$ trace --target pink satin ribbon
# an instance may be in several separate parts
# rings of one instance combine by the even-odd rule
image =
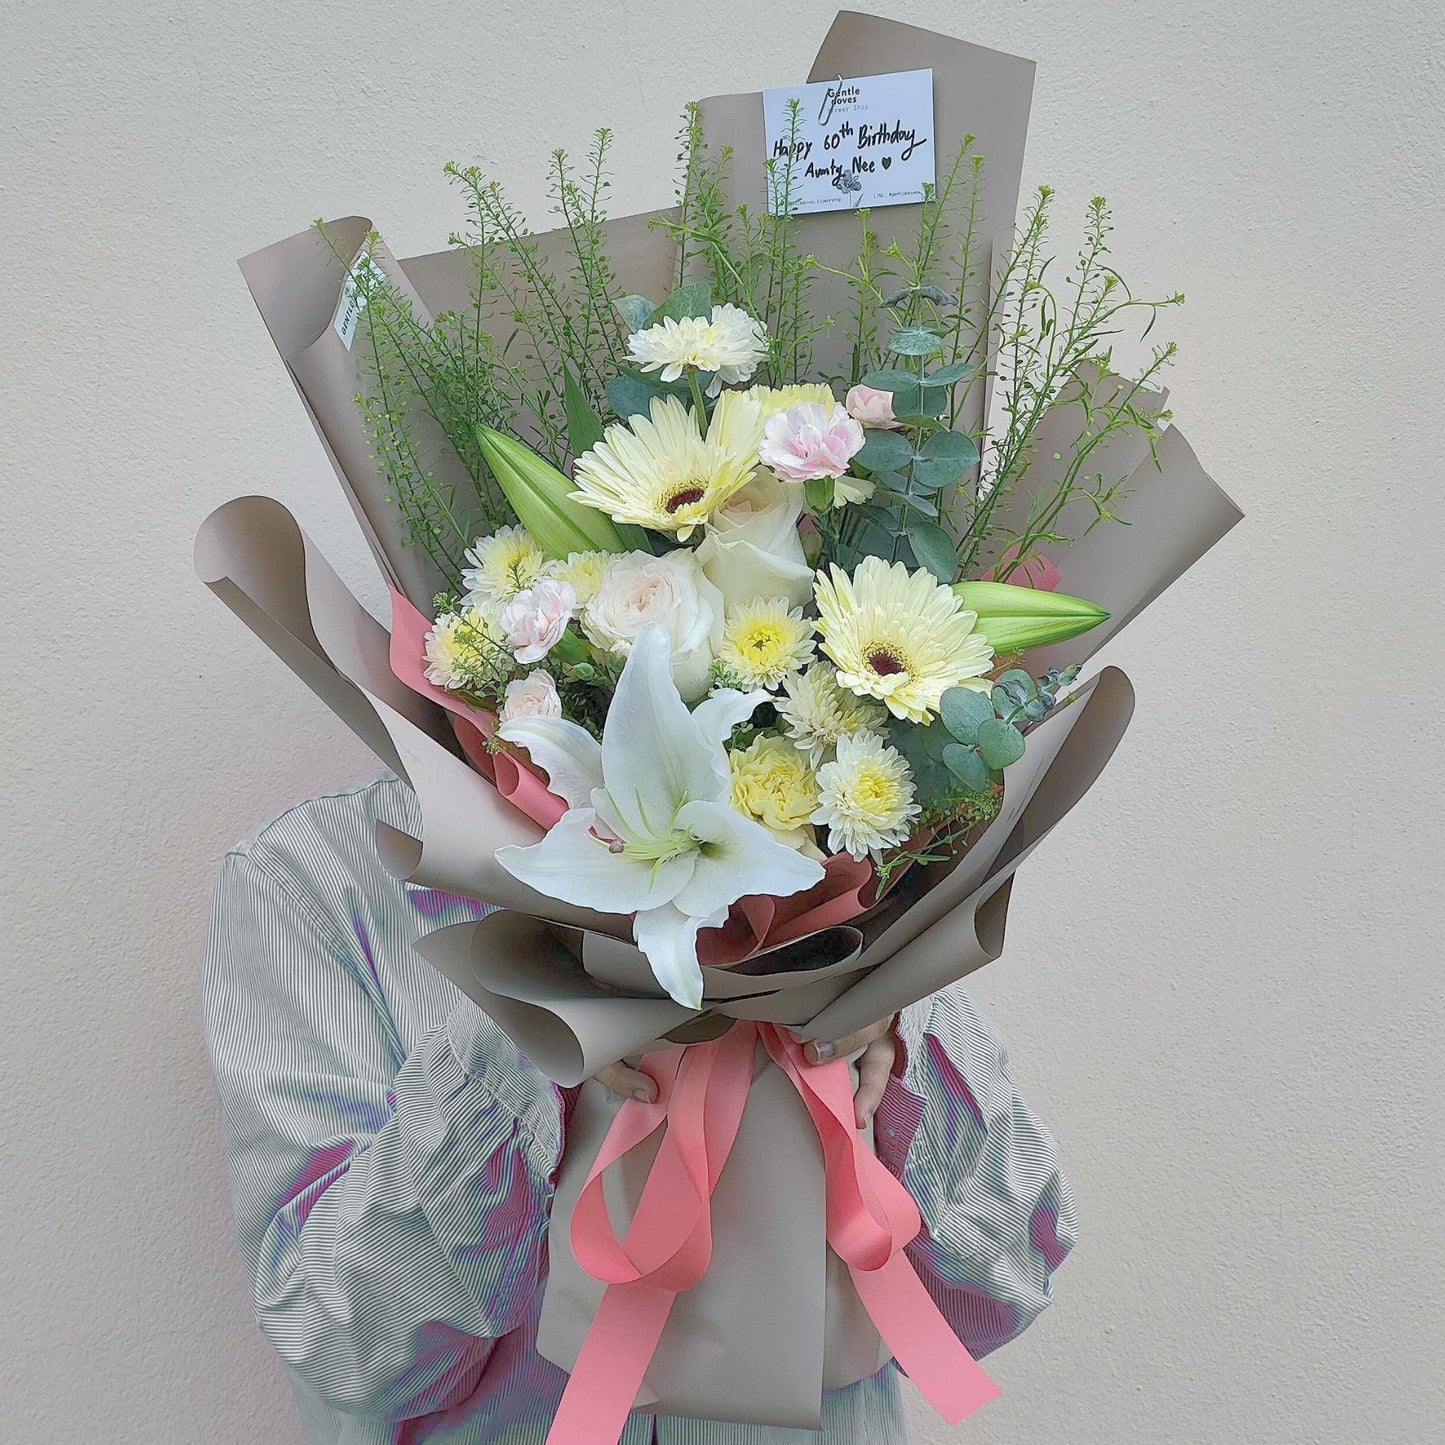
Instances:
[[[909,1377],[948,1422],[957,1423],[1000,1392],[954,1335],[903,1252],[923,1225],[915,1200],[865,1143],[855,1124],[851,1072],[843,1059],[820,1067],[806,1063],[801,1045],[775,1024],[740,1021],[720,1039],[647,1055],[642,1068],[659,1083],[656,1103],[624,1102],[583,1185],[571,1222],[572,1248],[581,1267],[607,1284],[547,1438],[547,1445],[594,1445],[619,1438],[678,1294],[701,1281],[712,1259],[711,1199],[737,1134],[752,1079],[758,1040],[799,1091],[822,1142],[826,1175],[826,1238],[844,1262],[879,1334]],[[625,1240],[616,1237],[603,1194],[604,1171],[659,1130],[664,1131]]]

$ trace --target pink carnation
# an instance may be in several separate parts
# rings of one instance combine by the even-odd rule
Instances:
[[[867,386],[860,383],[849,390],[845,399],[845,406],[848,413],[863,425],[883,429],[896,429],[901,424],[896,420],[892,405],[892,393]]]
[[[541,660],[560,640],[575,612],[577,605],[576,591],[568,582],[542,577],[511,599],[501,613],[500,623],[508,644],[521,664],[530,664]]]
[[[836,478],[846,473],[850,459],[862,448],[865,439],[863,429],[842,406],[835,404],[830,408],[819,403],[805,402],[767,418],[758,458],[786,481],[799,483],[825,477]]]

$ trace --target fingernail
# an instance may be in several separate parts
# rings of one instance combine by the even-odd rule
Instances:
[[[633,1091],[632,1097],[640,1102],[649,1103],[654,1101],[649,1090],[639,1087]]]
[[[835,1052],[834,1043],[826,1041],[820,1041],[813,1046],[816,1059],[821,1062],[832,1058]]]

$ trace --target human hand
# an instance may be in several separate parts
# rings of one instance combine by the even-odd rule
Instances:
[[[807,1041],[804,1050],[805,1059],[811,1064],[818,1065],[849,1056],[861,1048],[863,1052],[857,1061],[859,1080],[855,1095],[855,1124],[860,1130],[868,1125],[882,1100],[896,1058],[897,1044],[892,1030],[895,1016],[891,1016],[841,1039]],[[790,1030],[794,1038],[802,1042],[802,1035],[796,1030]]]
[[[621,1098],[633,1098],[646,1103],[654,1102],[657,1095],[657,1087],[655,1081],[639,1070],[619,1061],[603,1067],[593,1077],[613,1094]]]

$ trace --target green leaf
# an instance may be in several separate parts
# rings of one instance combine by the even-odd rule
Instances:
[[[958,562],[956,547],[953,539],[943,527],[934,522],[923,521],[913,524],[908,528],[910,541],[917,561],[942,582],[951,583],[957,572]]]
[[[912,443],[904,436],[894,431],[869,429],[864,444],[854,459],[871,473],[897,471],[907,466],[913,455]]]
[[[905,509],[914,511],[926,517],[938,517],[938,508],[924,497],[911,495],[905,491],[875,486],[872,500],[876,503],[881,502],[893,509]]]
[[[935,725],[922,727],[893,718],[889,726],[889,741],[906,759],[913,774],[918,800],[924,806],[945,802],[956,790],[952,774],[942,758],[952,741],[946,730]]]
[[[914,471],[915,480],[929,490],[937,490],[956,482],[979,460],[978,448],[971,437],[957,431],[941,430],[931,435],[922,445]]]
[[[645,528],[635,524],[617,522],[615,526],[627,550],[636,551],[657,555],[657,550],[651,537]]]
[[[992,770],[976,750],[959,743],[951,743],[943,749],[943,760],[946,767],[970,792],[983,792],[995,781]]]
[[[655,308],[649,298],[638,294],[630,294],[615,299],[613,304],[629,333],[639,331],[647,326]]]
[[[604,432],[603,424],[592,407],[590,401],[570,369],[564,366],[564,405],[567,427],[569,448],[574,458],[581,455],[602,439]]]
[[[993,718],[980,724],[978,735],[978,751],[983,760],[991,768],[1002,770],[1024,755],[1025,743],[1022,733],[1012,724]]]
[[[894,354],[925,357],[937,354],[943,350],[943,341],[939,334],[925,327],[907,327],[895,332],[888,344],[888,350]]]
[[[958,742],[971,745],[976,742],[978,730],[982,722],[994,718],[994,710],[988,694],[976,689],[954,686],[943,693],[940,702],[940,717],[947,730]]]
[[[668,319],[679,320],[691,317],[704,317],[710,315],[712,307],[711,288],[708,283],[696,283],[677,288],[666,300],[650,314],[645,324],[650,327]]]
[[[926,378],[927,385],[935,386],[944,385],[951,386],[972,374],[973,369],[968,363],[958,362],[944,366],[929,374]]]
[[[815,513],[825,513],[831,508],[834,494],[834,480],[828,477],[807,480],[804,484],[804,493],[806,504],[809,510]]]

